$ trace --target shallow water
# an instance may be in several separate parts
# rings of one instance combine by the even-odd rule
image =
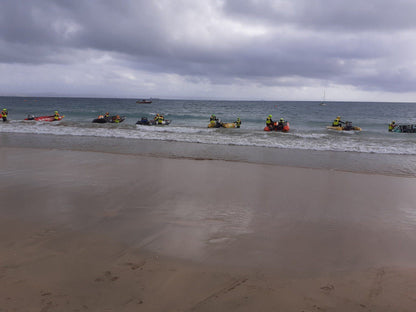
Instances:
[[[159,157],[200,159],[208,159],[245,162],[298,167],[328,169],[355,172],[375,173],[392,175],[411,176],[416,176],[416,155],[403,155],[349,152],[321,151],[273,148],[260,147],[210,144],[202,144],[183,142],[152,140],[125,139],[106,137],[100,138],[84,136],[67,136],[9,133],[0,133],[0,145],[7,147],[22,147],[56,149],[88,151],[139,155]]]

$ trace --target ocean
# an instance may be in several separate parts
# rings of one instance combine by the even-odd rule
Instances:
[[[0,145],[8,146],[48,147],[53,140],[53,147],[60,148],[107,151],[161,156],[244,161],[285,165],[416,176],[416,134],[388,132],[388,124],[394,119],[397,123],[416,124],[416,103],[338,102],[327,102],[324,107],[317,101],[218,101],[154,99],[152,104],[136,104],[136,99],[36,97],[0,97],[0,109],[7,108],[9,112],[9,122],[0,124]],[[263,132],[266,118],[270,113],[275,121],[282,117],[290,123],[290,132]],[[325,129],[338,116],[362,128],[361,132],[338,132]],[[224,122],[234,122],[238,116],[242,121],[241,129],[207,129],[211,113],[215,115]],[[171,121],[171,125],[158,127],[135,125],[141,117],[152,118],[158,112]],[[66,117],[61,122],[46,122],[24,121],[27,115],[52,115],[55,110]],[[126,116],[125,121],[119,124],[96,124],[91,121],[107,111],[112,115]]]

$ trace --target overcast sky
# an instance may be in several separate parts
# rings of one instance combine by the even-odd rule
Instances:
[[[197,99],[288,100],[321,100],[325,90],[326,100],[379,101],[416,101],[416,0],[156,0],[0,0],[0,95],[31,95],[117,97],[140,98],[151,97]]]

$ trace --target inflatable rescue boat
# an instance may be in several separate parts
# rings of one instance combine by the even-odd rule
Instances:
[[[48,122],[54,121],[58,121],[62,120],[65,116],[64,115],[60,116],[59,116],[56,120],[54,115],[50,115],[52,116],[36,116],[38,117],[33,116],[29,116],[23,120],[27,120],[44,121],[50,121]]]
[[[264,131],[275,131],[288,132],[290,129],[289,122],[285,121],[284,120],[283,124],[279,124],[278,122],[274,122],[272,126],[267,126],[264,129]]]
[[[361,131],[361,128],[356,126],[352,126],[352,122],[348,121],[346,121],[344,125],[336,126],[329,126],[325,127],[329,130],[342,131]]]
[[[103,116],[100,116],[92,121],[94,123],[117,123],[117,115],[115,115],[113,116],[107,117],[107,118]],[[119,120],[118,123],[124,122],[125,118],[124,116],[119,116]]]
[[[142,117],[141,119],[136,122],[136,124],[141,125],[158,126],[168,125],[172,122],[169,120],[164,120],[160,122],[158,121],[152,120],[154,119],[150,120],[149,121],[146,117]]]

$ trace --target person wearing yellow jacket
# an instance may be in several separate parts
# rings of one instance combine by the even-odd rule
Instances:
[[[54,115],[54,119],[55,121],[60,120],[60,116],[57,110],[56,112],[55,110]]]
[[[395,127],[397,126],[395,122],[396,121],[392,121],[389,125],[389,132],[392,132]]]
[[[1,115],[3,122],[6,122],[7,121],[8,113],[7,109],[5,108],[4,108],[1,113]]]

